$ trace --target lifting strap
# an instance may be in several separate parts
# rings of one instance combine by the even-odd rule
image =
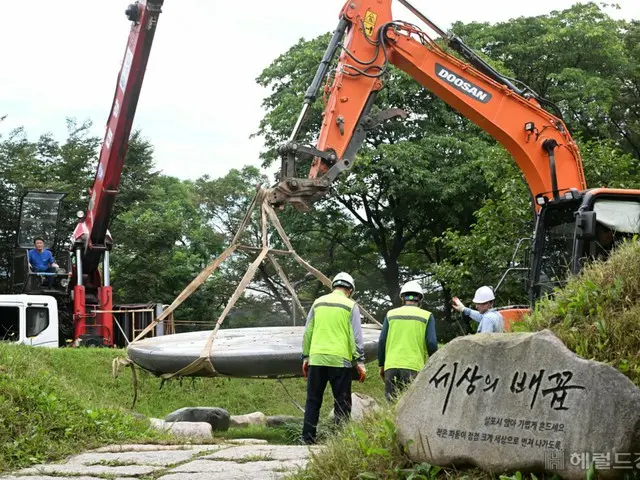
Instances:
[[[225,318],[253,279],[260,264],[266,259],[271,263],[294,300],[296,306],[306,318],[307,315],[291,283],[276,259],[276,255],[291,255],[298,263],[327,287],[331,289],[331,281],[321,272],[309,264],[298,255],[285,232],[275,212],[267,200],[269,191],[258,185],[256,193],[229,247],[203,270],[191,282],[160,315],[133,339],[130,344],[134,344],[146,335],[159,323],[163,321],[198,288],[202,285],[217,268],[236,250],[247,251],[259,251],[258,255],[248,268],[217,321],[198,358],[178,371],[159,375],[164,381],[179,376],[193,376],[201,371],[209,376],[223,375],[216,371],[211,360],[211,353],[216,336]],[[241,244],[240,240],[257,206],[259,206],[261,213],[261,247],[257,248]],[[275,228],[288,250],[270,249],[268,235],[268,220]],[[128,356],[123,359],[115,359],[112,368],[114,378],[118,375],[120,367],[131,367],[135,379],[135,364]],[[378,326],[382,325],[360,305],[361,312],[370,320]],[[134,389],[137,382],[134,380]]]

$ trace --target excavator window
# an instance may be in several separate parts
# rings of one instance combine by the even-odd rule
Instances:
[[[596,199],[593,205],[593,210],[596,215],[596,221],[595,238],[585,242],[583,250],[584,254],[583,265],[585,260],[606,260],[613,249],[626,239],[630,239],[640,233],[640,202],[632,200],[626,200],[606,198]]]
[[[570,273],[578,273],[585,264],[593,260],[606,260],[613,249],[625,239],[640,233],[640,199],[623,199],[619,197],[601,197],[581,207],[596,212],[595,237],[582,240],[576,238],[576,213],[580,207],[579,202],[564,202],[555,206],[549,206],[542,210],[536,233],[536,255],[533,260],[535,264],[533,270],[533,301],[541,297],[552,293],[554,288],[561,287],[565,284]]]
[[[62,201],[66,194],[62,193],[45,191],[30,191],[22,197],[18,232],[17,239],[17,247],[22,248],[32,248],[33,244],[33,239],[37,237],[43,237],[45,244],[45,248],[54,249],[57,237],[57,231],[59,215]]]

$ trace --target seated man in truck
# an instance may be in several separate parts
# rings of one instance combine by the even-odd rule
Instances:
[[[41,273],[56,273],[58,266],[55,262],[53,255],[48,249],[44,249],[44,241],[40,236],[34,239],[35,249],[30,250],[28,256],[31,268],[34,272]],[[47,278],[49,288],[53,288],[53,282],[54,276],[50,274]]]

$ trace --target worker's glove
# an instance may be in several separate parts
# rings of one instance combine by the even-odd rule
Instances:
[[[356,367],[359,375],[359,382],[362,383],[365,381],[366,377],[366,368],[364,364],[362,363],[358,363]]]
[[[308,371],[309,363],[308,359],[305,359],[303,362],[302,369],[303,375],[305,379],[308,377]]]
[[[465,307],[463,303],[456,297],[455,296],[452,300],[452,303],[453,309],[461,313],[464,309]]]
[[[384,366],[380,366],[379,369],[380,376],[383,381],[385,380],[385,373]]]

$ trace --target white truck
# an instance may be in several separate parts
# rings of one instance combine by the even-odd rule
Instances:
[[[14,295],[0,295],[0,341],[4,341],[42,347],[59,348],[59,325],[57,300],[53,297],[46,295],[35,295],[18,294]]]

